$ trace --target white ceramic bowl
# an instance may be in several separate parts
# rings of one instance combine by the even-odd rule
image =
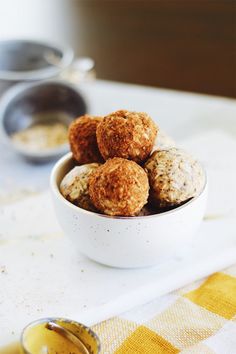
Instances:
[[[159,264],[174,256],[179,256],[186,252],[195,238],[196,232],[203,218],[205,210],[207,197],[207,179],[201,194],[178,208],[159,214],[147,216],[133,217],[112,217],[84,210],[67,201],[60,192],[59,187],[61,180],[65,175],[74,165],[71,153],[68,153],[57,162],[51,174],[51,187],[55,209],[59,222],[63,230],[70,238],[79,251],[97,262],[114,267],[127,268],[144,267]]]

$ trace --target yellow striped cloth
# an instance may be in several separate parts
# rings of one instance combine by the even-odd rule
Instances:
[[[102,345],[102,354],[108,354],[112,353],[119,354],[143,354],[147,353],[154,354],[174,354],[178,353],[191,354],[236,354],[236,265],[222,272],[216,273],[207,278],[172,293],[122,315],[94,326],[93,328],[100,338]]]

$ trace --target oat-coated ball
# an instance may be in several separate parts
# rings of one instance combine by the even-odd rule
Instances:
[[[156,125],[149,116],[145,113],[132,112],[125,110],[119,110],[104,117],[104,118],[99,124],[97,128],[97,140],[100,152],[105,160],[115,157],[119,157],[135,161],[135,162],[140,163],[146,160],[152,150],[158,129]]]
[[[72,122],[69,128],[69,141],[72,153],[75,160],[80,164],[84,164],[96,162],[102,162],[103,160],[97,145],[96,130],[98,125],[102,119],[101,117],[85,115],[78,118]]]
[[[63,179],[60,185],[60,190],[62,194],[67,200],[80,207],[91,211],[95,211],[95,207],[93,205],[89,196],[88,187],[88,180],[91,173],[97,169],[101,165],[97,163],[90,163],[92,164],[87,164],[79,166],[74,167]]]
[[[121,158],[114,158],[108,160],[91,174],[89,181],[89,193],[92,201],[96,208],[107,215],[120,216],[132,216],[137,215],[145,204],[147,203],[149,187],[148,178],[146,173],[143,168],[133,161],[128,160]]]
[[[150,200],[155,206],[163,208],[177,206],[193,197],[197,196],[202,191],[205,181],[205,176],[202,168],[198,161],[184,151],[173,147],[172,149],[154,152],[145,164],[145,169],[148,174],[150,186]]]
[[[155,141],[153,149],[153,152],[157,150],[159,151],[162,150],[167,150],[172,148],[176,146],[176,144],[174,140],[162,130],[160,129],[159,128],[158,134]]]

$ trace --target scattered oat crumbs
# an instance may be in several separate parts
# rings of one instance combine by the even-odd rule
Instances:
[[[7,274],[6,267],[5,265],[1,266],[0,267],[0,273],[5,274]]]

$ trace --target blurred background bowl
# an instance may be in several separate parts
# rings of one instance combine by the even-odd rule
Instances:
[[[9,146],[25,157],[36,162],[42,162],[59,157],[69,150],[67,142],[54,148],[33,150],[28,147],[21,145],[15,143],[12,138],[13,134],[24,130],[37,124],[50,124],[61,123],[67,127],[75,118],[86,113],[87,107],[85,100],[78,90],[72,85],[63,81],[44,81],[36,83],[25,83],[16,85],[8,90],[3,96],[0,102],[0,125],[2,134]]]
[[[33,81],[53,78],[57,76],[72,63],[74,55],[73,50],[69,47],[65,47],[44,42],[29,40],[0,40],[0,95],[13,84],[25,81]]]

